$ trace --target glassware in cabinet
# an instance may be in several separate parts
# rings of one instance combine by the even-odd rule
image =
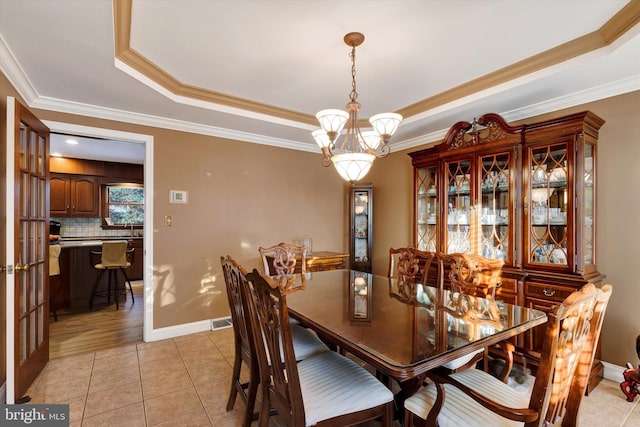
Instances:
[[[438,202],[437,167],[416,168],[416,208],[415,216],[416,220],[415,240],[417,249],[432,252],[436,251],[438,216]]]
[[[567,221],[569,211],[569,189],[567,185],[568,167],[568,148],[566,142],[552,145],[533,147],[529,149],[528,164],[529,182],[525,204],[526,215],[529,231],[526,235],[529,241],[528,248],[528,263],[562,266],[568,266],[568,245],[569,239]]]
[[[480,229],[478,253],[487,258],[509,260],[510,256],[510,247],[509,242],[511,234],[510,195],[510,174],[511,154],[507,153],[479,156],[480,176],[481,183],[479,203]]]
[[[455,253],[469,251],[472,245],[471,238],[472,238],[471,227],[473,220],[471,206],[472,200],[471,196],[472,180],[472,163],[470,159],[463,159],[465,160],[445,162],[445,186],[447,195],[446,200],[445,220],[447,225],[445,229],[446,253]]]
[[[372,270],[371,258],[372,244],[372,186],[368,184],[362,185],[354,185],[351,187],[350,202],[350,221],[351,225],[350,240],[350,245],[351,269],[370,273]]]

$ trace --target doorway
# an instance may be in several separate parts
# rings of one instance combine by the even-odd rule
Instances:
[[[65,318],[61,316],[61,323],[53,326],[51,337],[54,341],[51,358],[94,350],[99,346],[111,347],[124,344],[140,338],[144,341],[149,341],[153,328],[152,319],[153,313],[152,300],[148,298],[152,293],[152,275],[148,273],[152,270],[148,266],[152,265],[152,200],[153,188],[152,171],[153,137],[149,135],[138,134],[114,130],[76,125],[66,123],[45,121],[52,134],[76,135],[82,138],[89,138],[119,141],[125,144],[142,144],[144,148],[144,185],[145,189],[144,204],[144,223],[142,231],[144,238],[143,250],[144,260],[142,280],[132,282],[136,301],[133,307],[129,304],[120,308],[121,313],[110,313],[116,309],[112,306],[107,309],[111,320],[101,326],[91,320],[92,313],[71,315],[79,317],[65,325]],[[107,325],[111,325],[111,338],[96,336],[95,330],[107,329]],[[62,349],[56,345],[56,340],[67,340]],[[88,336],[89,341],[83,343],[84,338],[78,338],[81,334]],[[121,336],[118,331],[118,327],[122,331],[129,331]],[[135,329],[132,334],[130,327]],[[89,160],[99,160],[94,157]]]

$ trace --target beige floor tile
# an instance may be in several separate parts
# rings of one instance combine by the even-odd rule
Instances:
[[[207,413],[211,422],[212,426],[219,427],[237,427],[242,426],[245,408],[244,403],[241,399],[238,399],[232,411],[227,412],[224,406],[217,406],[219,405],[204,407]],[[253,425],[257,425],[257,421],[253,421]]]
[[[129,353],[123,353],[100,359],[95,359],[93,367],[93,373],[103,373],[115,370],[129,367],[133,367],[137,368],[139,366],[136,352],[131,352]]]
[[[123,346],[105,350],[96,351],[95,355],[95,359],[101,359],[110,357],[118,355],[125,353],[129,353],[137,351],[137,344],[131,344]]]
[[[112,427],[116,426],[139,427],[146,427],[144,404],[141,401],[133,404],[122,407],[96,415],[92,417],[85,418],[82,423],[82,427]]]
[[[58,383],[62,381],[67,381],[88,378],[90,378],[92,371],[92,364],[87,364],[85,363],[73,366],[60,366],[48,367],[43,373],[40,379],[40,384],[43,385],[47,384],[48,385]]]
[[[140,373],[137,366],[125,366],[114,369],[97,372],[92,375],[89,389],[89,393],[91,393],[107,389],[132,383],[140,383]]]
[[[138,382],[110,388],[88,394],[85,409],[85,417],[92,417],[96,415],[136,403],[142,401],[142,392],[140,383]]]
[[[169,347],[175,347],[175,343],[173,338],[168,339],[149,342],[138,343],[137,346],[138,351],[143,350],[154,348]]]
[[[161,375],[145,377],[142,382],[142,387],[144,400],[146,400],[173,392],[194,387],[186,370],[183,367],[183,369]]]
[[[170,393],[165,395],[150,399],[144,401],[146,411],[147,425],[154,426],[161,423],[165,423],[176,419],[196,411],[203,407],[194,388],[190,388]]]
[[[63,402],[53,402],[56,403],[64,403],[69,404],[69,420],[72,422],[77,421],[81,421],[83,417],[84,413],[84,409],[86,402],[86,395],[82,395],[71,399],[67,399]]]
[[[188,369],[188,372],[194,384],[199,384],[205,382],[218,382],[222,384],[230,384],[233,370],[230,365],[226,364],[227,365],[212,365],[204,366],[192,369]],[[244,378],[242,371],[241,373],[241,378]]]
[[[196,351],[209,351],[214,348],[217,352],[217,348],[213,342],[205,335],[200,335],[199,337],[188,340],[176,341],[176,345],[180,353],[186,353]]]
[[[159,359],[164,360],[171,358],[180,359],[180,353],[175,345],[166,345],[164,346],[146,348],[138,350],[138,355],[139,363],[142,365]]]
[[[67,381],[61,381],[57,383],[47,384],[40,384],[37,388],[30,403],[43,403],[64,402],[72,398],[86,395],[89,387],[90,377],[75,379]]]
[[[159,376],[165,375],[172,372],[181,371],[186,371],[184,364],[180,358],[174,359],[173,358],[168,360],[160,359],[154,360],[150,362],[146,363],[140,365],[140,373],[143,380],[150,377]]]
[[[227,401],[229,388],[225,387],[220,387],[220,384],[215,382],[206,382],[194,385],[202,402],[205,407],[214,406],[225,406]]]
[[[199,408],[192,412],[183,415],[179,417],[156,425],[156,427],[173,427],[178,426],[201,427],[220,427],[216,424],[212,424],[204,408]]]

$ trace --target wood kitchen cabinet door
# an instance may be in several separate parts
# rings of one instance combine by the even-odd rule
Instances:
[[[51,216],[66,216],[95,217],[99,217],[99,193],[97,177],[93,176],[81,175],[55,174],[52,173],[50,179],[50,212]]]

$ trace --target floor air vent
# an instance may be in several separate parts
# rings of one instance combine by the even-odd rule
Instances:
[[[224,318],[216,319],[212,320],[212,330],[216,330],[228,328],[232,326],[232,322],[230,317],[226,318]]]

